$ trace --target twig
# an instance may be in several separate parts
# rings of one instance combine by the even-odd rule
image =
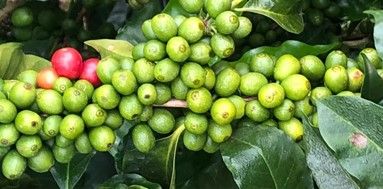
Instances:
[[[365,47],[369,42],[369,38],[367,37],[364,38],[356,40],[344,41],[343,40],[343,44],[347,46],[352,48],[356,48]]]

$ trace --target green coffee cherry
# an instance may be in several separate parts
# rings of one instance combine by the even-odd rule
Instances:
[[[153,133],[149,126],[145,124],[140,124],[136,126],[135,126],[132,132],[132,139],[133,143],[137,150],[143,153],[148,153],[155,145],[155,138]]]
[[[110,110],[116,108],[119,104],[121,98],[117,91],[116,91],[112,85],[107,84],[99,87],[95,90],[93,95],[94,97],[94,103],[96,103],[102,108],[106,110]]]
[[[178,35],[185,39],[186,41],[190,43],[194,43],[200,40],[204,34],[205,32],[205,25],[203,21],[200,18],[196,17],[188,17],[190,18],[186,18],[181,24],[178,29]]]
[[[283,80],[281,84],[284,89],[286,95],[289,99],[297,101],[297,100],[301,100],[306,97],[309,93],[311,89],[311,85],[309,81],[305,76],[298,74],[294,74],[287,77],[287,78]]]
[[[293,139],[291,140],[298,141],[302,139],[304,130],[303,129],[303,125],[298,119],[294,118],[291,119],[287,121],[283,121],[279,122],[279,125],[280,129],[284,131],[286,135],[287,135]]]
[[[218,57],[222,58],[226,58],[230,56],[234,53],[235,49],[235,46],[234,41],[231,36],[223,35],[216,33],[216,35],[215,33],[211,39],[211,40],[210,44],[214,52]]]
[[[261,105],[266,108],[274,108],[282,104],[285,97],[285,94],[284,89],[280,84],[274,83],[270,83],[265,85],[259,90],[258,95],[258,99]]]
[[[327,70],[325,74],[324,79],[325,86],[331,90],[335,94],[347,89],[348,85],[348,75],[346,70],[343,66],[337,65]]]
[[[27,163],[25,158],[20,155],[16,150],[11,150],[13,151],[9,151],[4,157],[2,163],[2,173],[7,179],[14,180],[20,178],[21,176],[24,172],[26,168]]]
[[[220,1],[214,0],[205,0],[204,5],[204,7],[206,11],[211,17],[215,18],[221,13],[225,11],[226,11],[230,10],[231,6],[231,0],[218,0]]]
[[[245,100],[241,97],[237,95],[233,95],[228,98],[235,106],[236,110],[236,115],[234,119],[240,119],[244,116],[245,112],[245,108],[246,104]]]
[[[238,17],[239,25],[238,27],[232,34],[235,39],[240,39],[244,38],[250,34],[252,29],[252,22],[247,17],[240,16]]]
[[[364,48],[359,54],[357,58],[358,61],[362,68],[364,68],[363,64],[364,60],[362,56],[362,54],[365,54],[368,59],[375,68],[378,69],[382,68],[382,58],[379,57],[378,53],[375,49],[371,48]]]
[[[65,90],[73,86],[72,82],[67,78],[65,77],[60,77],[56,79],[54,83],[53,89],[60,93],[60,94],[64,93]]]
[[[93,150],[93,148],[90,142],[90,140],[87,134],[85,132],[80,135],[80,136],[76,138],[74,143],[75,145],[76,150],[80,153],[84,154],[88,154],[92,152]]]
[[[129,95],[135,92],[135,91],[137,87],[137,82],[136,78],[131,70],[121,70],[114,72],[112,76],[112,84],[115,90],[121,94],[124,95]]]
[[[294,102],[295,108],[295,113],[294,115],[295,117],[303,119],[306,116],[310,116],[314,111],[314,106],[310,104],[310,99],[311,98],[307,97],[302,100],[296,101]]]
[[[140,43],[136,45],[135,45],[132,50],[132,56],[134,60],[138,60],[142,58],[144,58],[144,49],[145,43]]]
[[[65,109],[70,112],[77,113],[82,111],[88,103],[88,98],[86,94],[82,91],[74,87],[71,87],[66,90],[65,91],[62,98],[62,102]]]
[[[204,68],[198,64],[197,63],[189,62],[187,63],[186,63],[182,66],[180,75],[182,80],[185,85],[191,88],[198,88],[204,85],[206,77],[206,72]]]
[[[185,121],[184,122],[186,130],[191,133],[196,135],[200,135],[206,132],[206,131],[208,127],[208,120],[206,116],[202,114],[197,114],[192,112],[188,112],[185,117]]]
[[[223,70],[217,75],[217,77],[215,87],[215,92],[219,95],[224,97],[229,96],[235,93],[240,85],[241,80],[241,76],[239,74],[235,69],[231,68],[227,68]]]
[[[43,124],[40,116],[34,112],[33,112],[29,110],[24,110],[20,112],[16,115],[15,122],[16,129],[20,132],[24,134],[31,135],[37,134],[40,130],[41,129]]]
[[[100,126],[93,129],[89,132],[89,138],[90,142],[94,149],[98,151],[105,152],[111,149],[113,146],[115,142],[116,138],[116,136],[112,129],[108,127],[104,126]]]
[[[138,98],[135,94],[131,94],[133,95],[125,96],[123,97],[119,105],[119,111],[122,117],[123,117],[128,120],[132,120],[137,119],[142,112],[143,110],[143,106],[140,102]]]
[[[328,55],[325,62],[326,70],[327,70],[334,66],[339,65],[346,68],[347,66],[347,61],[348,61],[347,57],[343,52],[339,50],[335,50],[328,54]]]
[[[138,88],[137,93],[138,100],[144,105],[151,105],[156,101],[157,97],[157,92],[155,87],[153,84],[145,83]]]
[[[208,64],[212,58],[213,58],[214,54],[210,45],[204,42],[198,42],[190,46],[191,50],[191,53],[189,59],[191,61],[204,65]]]
[[[203,148],[204,151],[208,153],[216,153],[214,152],[218,151],[219,147],[219,143],[214,142],[209,135],[208,137],[207,135],[207,141],[206,139],[205,146]]]
[[[171,132],[174,128],[175,124],[175,119],[174,117],[168,110],[164,109],[155,109],[153,115],[148,121],[150,127],[156,132],[162,134],[167,134]]]
[[[171,38],[177,35],[177,26],[173,18],[169,15],[165,13],[161,13],[156,15],[152,18],[151,23],[152,29],[155,34],[157,37],[159,39],[164,42],[166,42]]]
[[[232,128],[230,124],[224,125],[219,125],[213,121],[212,120],[209,124],[208,131],[208,135],[212,140],[213,141],[217,143],[222,143],[229,139],[232,134]]]
[[[348,90],[349,90],[353,92],[359,92],[364,82],[364,75],[362,71],[355,67],[352,67],[347,69],[348,79]]]
[[[154,77],[155,77],[157,81],[164,82],[169,82],[175,79],[178,75],[180,71],[180,69],[179,65],[170,59],[168,58],[167,58],[160,61],[155,65],[154,70]]]
[[[36,102],[38,106],[39,110],[47,114],[53,115],[56,114],[60,114],[63,110],[64,109],[61,95],[60,94],[60,93],[54,90],[45,90],[43,91],[37,95]]]
[[[282,81],[286,78],[291,75],[300,73],[301,69],[301,64],[298,59],[297,59],[293,56],[289,54],[284,54],[286,55],[283,55],[277,59],[274,71],[274,78],[278,81]]]
[[[255,55],[254,55],[251,61],[250,66],[251,71],[256,72],[258,72],[269,78],[270,77],[273,75],[275,63],[274,58],[268,54],[264,53],[259,53]]]
[[[197,151],[202,150],[205,145],[207,139],[207,135],[206,133],[200,134],[199,135],[191,133],[187,131],[185,131],[183,135],[183,143],[186,148],[192,151]]]
[[[35,101],[36,95],[35,87],[32,84],[20,82],[18,83],[16,83],[12,88],[9,93],[9,100],[13,102],[16,106],[18,108],[23,109],[29,107]]]
[[[136,78],[138,83],[147,83],[151,82],[155,79],[154,76],[154,70],[155,64],[152,62],[151,62],[144,58],[141,58],[134,63],[133,68],[133,72]]]
[[[10,101],[6,99],[0,99],[0,123],[11,123],[15,118],[17,114],[17,110],[15,105]]]
[[[94,87],[89,81],[81,79],[82,80],[78,80],[74,83],[73,87],[78,89],[84,92],[89,100],[90,98],[91,100],[94,91]]]
[[[144,57],[150,61],[156,61],[160,60],[164,58],[166,54],[165,49],[165,44],[157,40],[153,39],[145,43],[144,50]]]
[[[32,169],[34,171],[39,173],[43,173],[49,171],[52,166],[53,168],[53,166],[55,162],[53,154],[51,150],[47,147],[42,147],[41,149],[35,156],[28,159],[28,167]]]
[[[270,112],[266,108],[262,106],[258,100],[253,100],[246,103],[245,112],[246,116],[252,120],[258,122],[262,122],[270,118]]]
[[[120,69],[120,63],[114,58],[110,57],[106,57],[106,58],[101,59],[97,65],[97,70],[96,68],[97,75],[102,83],[105,84],[110,84],[111,82],[112,76],[114,72]]]
[[[154,103],[157,104],[163,104],[167,102],[171,99],[171,90],[169,86],[165,84],[161,83],[157,83],[155,86],[156,91],[157,95],[157,97]]]
[[[52,150],[55,160],[60,163],[64,164],[69,163],[75,154],[75,150],[76,150],[74,145],[73,144],[66,147],[59,147],[55,145],[53,146]]]
[[[177,36],[176,37],[172,37],[168,42],[166,46],[166,53],[168,54],[169,58],[176,62],[183,62],[188,59],[191,53],[190,47],[188,43],[183,37]]]
[[[84,123],[83,119],[79,116],[74,114],[70,114],[66,116],[65,116],[61,122],[59,128],[60,134],[66,138],[73,140],[79,136],[81,135],[84,130]]]
[[[42,148],[42,142],[40,137],[36,135],[24,135],[20,137],[16,143],[16,148],[19,154],[23,156],[24,157],[28,158],[36,156],[41,148]]]
[[[229,99],[225,98],[221,98],[215,101],[214,101],[211,107],[210,113],[212,118],[217,124],[222,125],[230,124],[234,119],[236,115],[236,108],[235,106]]]
[[[307,78],[312,81],[317,81],[323,78],[326,69],[323,63],[318,57],[311,55],[306,55],[300,59],[301,65],[301,69],[302,75],[303,75]]]
[[[239,89],[243,95],[250,96],[254,96],[258,94],[258,92],[262,86],[266,85],[268,82],[267,78],[263,75],[259,73],[253,72],[251,72],[241,76],[241,80],[240,84]]]
[[[15,127],[14,124],[1,124],[0,127],[0,147],[8,147],[14,144],[15,144],[18,139],[20,135],[18,131]]]
[[[239,25],[239,21],[238,17],[234,12],[230,11],[224,11],[217,16],[215,20],[215,25],[218,32],[225,35],[231,34],[238,29]]]
[[[86,106],[82,113],[82,116],[81,116],[84,121],[85,125],[88,127],[95,127],[103,125],[107,117],[107,114],[105,110],[101,108],[98,104],[90,104]]]
[[[109,127],[113,129],[118,129],[123,123],[123,118],[118,110],[114,109],[107,112],[107,117],[104,124]]]
[[[152,39],[156,39],[156,36],[152,28],[151,24],[151,20],[150,19],[145,21],[144,21],[141,27],[141,29],[143,33],[146,38],[146,39],[150,40]]]
[[[194,89],[190,90],[187,94],[186,101],[189,109],[194,112],[197,113],[203,113],[207,112],[210,108],[212,104],[212,100],[213,100],[211,93],[205,88],[201,88],[197,89]]]
[[[172,81],[171,84],[171,92],[174,98],[180,100],[185,100],[188,92],[188,86],[184,83],[180,77],[178,77]]]
[[[57,135],[55,138],[55,145],[59,147],[62,147],[63,148],[73,144],[74,142],[74,140],[70,139],[67,138],[61,135]]]
[[[199,13],[201,9],[202,9],[204,4],[204,0],[182,0],[184,1],[179,1],[180,4],[182,8],[186,10],[187,12],[192,13]]]
[[[290,100],[289,99],[285,99],[281,105],[277,107],[273,110],[273,113],[276,118],[281,121],[286,121],[291,119],[294,115],[295,111],[295,107],[294,103]]]
[[[145,106],[143,109],[142,113],[140,115],[139,120],[143,122],[148,121],[153,115],[153,107],[151,106]]]
[[[316,105],[317,101],[321,99],[332,95],[332,92],[326,87],[317,87],[313,89],[310,94],[310,100],[312,104]]]

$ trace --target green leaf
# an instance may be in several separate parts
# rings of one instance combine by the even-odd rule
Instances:
[[[163,12],[173,16],[180,15],[186,16],[190,16],[193,15],[187,12],[187,11],[183,9],[179,2],[179,0],[170,0],[166,5],[166,6],[163,11]]]
[[[51,38],[43,40],[29,40],[22,43],[23,45],[23,51],[27,54],[33,54],[44,58],[49,59],[55,48],[60,39],[52,37]]]
[[[235,181],[239,188],[282,188],[286,189],[305,188],[313,188],[313,183],[311,175],[306,163],[304,153],[300,147],[280,130],[274,127],[262,126],[256,126],[246,127],[246,126],[238,129],[227,142],[221,145],[221,154],[226,165],[233,175]]]
[[[302,143],[305,147],[306,159],[309,169],[310,168],[314,178],[315,182],[319,188],[326,188],[349,189],[359,189],[359,187],[346,171],[342,167],[336,158],[327,147],[325,144],[314,130],[312,126],[308,121],[307,118],[303,119],[304,131],[304,135]]]
[[[146,4],[145,5],[142,9],[134,9],[130,17],[127,21],[124,27],[120,28],[118,32],[117,39],[124,40],[128,41],[134,45],[146,41],[146,39],[143,34],[141,30],[141,26],[144,21],[148,19],[150,19],[156,14],[162,11],[162,7],[159,0],[153,0]]]
[[[359,180],[362,188],[378,188],[383,186],[383,171],[383,118],[382,120],[383,111],[382,107],[370,101],[356,97],[345,97],[333,96],[317,102],[318,114],[318,120],[320,132],[324,140],[327,144],[334,152],[343,168],[348,171],[351,175]]]
[[[175,189],[175,161],[177,149],[178,142],[181,135],[185,128],[184,126],[179,126],[170,136],[157,140],[155,146],[149,153],[145,154],[138,152],[133,146],[129,146],[125,153],[123,160],[122,170],[126,173],[137,173],[154,182],[159,183],[164,186],[170,186],[168,188]]]
[[[24,54],[22,50],[22,46],[20,43],[16,43],[11,42],[11,43],[0,44],[0,56],[1,57],[0,62],[0,78],[7,79],[11,79],[16,71],[17,71],[19,66],[22,61],[23,56]]]
[[[374,16],[375,23],[374,28],[374,41],[375,47],[381,57],[383,57],[383,10],[370,10],[363,12]]]
[[[113,157],[116,157],[119,152],[123,150],[124,141],[124,137],[128,134],[130,130],[135,124],[134,122],[125,120],[122,126],[117,130],[116,131],[116,139],[115,143],[111,149],[110,148],[109,152]]]
[[[206,168],[200,172],[195,174],[195,176],[193,177],[184,184],[181,188],[182,189],[209,189],[213,188],[226,189],[233,189],[238,188],[238,187],[234,181],[231,172],[228,170],[223,161],[221,157],[219,160],[211,164]]]
[[[344,16],[343,19],[346,20],[357,21],[361,20],[367,16],[362,12],[364,11],[373,8],[382,8],[382,4],[381,0],[338,0],[338,4],[340,7]]]
[[[75,187],[75,189],[91,188],[96,188],[100,185],[105,182],[113,176],[117,174],[117,173],[114,166],[114,158],[107,152],[97,152],[91,159],[86,169],[86,170],[81,178],[77,183]]]
[[[102,59],[103,58],[109,56],[111,56],[118,59],[128,58],[132,58],[132,53],[133,45],[127,41],[119,40],[104,39],[100,39],[98,40],[90,40],[83,42],[87,45],[93,48],[98,52],[100,53]]]
[[[119,188],[116,186],[120,186],[124,184],[127,186],[131,186],[132,185],[145,187],[148,189],[161,189],[161,187],[159,184],[153,183],[147,180],[143,177],[137,174],[124,174],[120,175],[116,175],[112,177],[101,185],[101,186],[97,187],[100,189],[112,189]]]
[[[376,90],[383,88],[383,80],[378,74],[375,68],[370,62],[368,58],[367,58],[365,54],[361,54],[364,60],[364,69],[365,74],[364,83],[361,90],[361,97],[372,101],[376,103],[379,103],[382,99],[383,101],[383,91],[381,90]]]
[[[15,77],[22,71],[31,69],[37,71],[39,71],[44,68],[52,66],[50,61],[35,55],[30,54],[26,54],[23,58],[23,60],[18,70],[14,75]]]
[[[300,6],[301,2],[300,0],[250,0],[241,8],[236,8],[235,11],[246,12],[250,12],[254,13],[261,14],[270,18],[273,20],[284,29],[289,32],[293,33],[298,34],[302,32],[304,28],[304,24],[301,10]]]
[[[87,155],[77,153],[72,159],[69,163],[65,164],[56,163],[53,168],[50,169],[51,173],[56,181],[57,185],[62,189],[72,189],[80,179],[83,174],[86,170],[89,163],[91,159],[95,153],[93,152],[94,153],[86,154]]]

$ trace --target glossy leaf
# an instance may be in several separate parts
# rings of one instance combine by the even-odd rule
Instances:
[[[363,13],[363,11],[368,10],[375,7],[376,8],[382,7],[383,5],[381,0],[338,0],[338,4],[340,7],[344,16],[343,19],[346,20],[356,21],[361,20],[367,16]]]
[[[109,56],[119,59],[127,58],[131,58],[132,57],[132,53],[133,45],[126,41],[120,40],[102,39],[98,39],[100,40],[93,40],[85,41],[84,43],[89,46],[90,46],[100,53],[102,59],[103,58]]]
[[[38,56],[48,59],[50,59],[51,54],[52,54],[56,47],[60,39],[52,37],[51,38],[43,40],[29,40],[22,43],[23,45],[23,49],[24,53],[28,54],[32,54]]]
[[[262,126],[253,126],[249,127],[245,126],[237,129],[230,139],[221,146],[221,154],[226,165],[233,175],[235,181],[239,188],[282,188],[286,189],[305,188],[313,188],[313,184],[311,175],[306,163],[304,153],[300,147],[280,130],[274,127]]]
[[[162,188],[159,184],[153,183],[147,180],[143,177],[137,174],[122,174],[120,175],[116,175],[112,177],[105,182],[100,186],[97,188],[102,189],[112,189],[119,188],[117,187],[123,185],[130,186],[132,185],[145,187],[148,189],[160,189]]]
[[[110,179],[113,176],[117,174],[117,173],[114,167],[114,158],[107,152],[97,152],[91,159],[89,163],[86,168],[86,170],[76,185],[75,189],[90,188],[97,188],[103,183]]]
[[[85,154],[87,155],[79,154],[77,153],[68,164],[61,164],[57,162],[56,163],[52,169],[50,170],[57,184],[60,188],[61,189],[70,189],[74,188],[74,187],[86,170],[89,163],[94,154],[95,153]]]
[[[127,5],[125,0],[117,0],[115,4],[107,19],[108,24],[109,23],[111,23],[116,27],[114,28],[119,28],[123,26],[123,25],[126,20],[129,9],[129,8]]]
[[[163,11],[163,12],[173,16],[179,15],[188,16],[193,15],[187,12],[187,11],[183,9],[179,2],[179,0],[170,0],[166,5]]]
[[[365,11],[365,13],[370,14],[373,16],[374,16],[375,23],[374,28],[374,34],[373,32],[374,38],[374,44],[376,49],[381,57],[383,57],[383,10],[367,10],[369,11]]]
[[[238,187],[234,181],[233,177],[230,171],[229,171],[221,158],[219,158],[220,159],[211,164],[206,168],[197,174],[189,180],[181,187],[179,188],[184,189],[209,189],[213,188],[226,189],[234,189],[238,188]]]
[[[25,70],[31,69],[37,71],[39,71],[44,68],[52,66],[50,61],[35,55],[30,54],[26,54],[23,58],[23,60],[18,70],[19,71],[14,74],[16,77],[18,73]]]
[[[143,34],[141,30],[141,26],[144,21],[151,18],[156,14],[160,12],[161,12],[162,8],[160,1],[156,0],[153,0],[148,3],[142,8],[133,10],[131,15],[130,17],[125,24],[125,26],[120,29],[119,28],[118,34],[116,38],[121,40],[125,40],[128,41],[134,45],[138,44],[138,43],[146,41],[146,39]]]
[[[297,34],[302,32],[304,28],[304,24],[300,6],[301,2],[300,0],[249,0],[243,7],[234,9],[237,11],[244,12],[250,12],[254,13],[261,14],[270,18],[273,20],[283,28],[289,32]]]
[[[11,42],[13,43],[9,43],[1,44],[0,47],[0,78],[7,79],[11,79],[16,71],[18,70],[18,68],[22,61],[24,53],[23,53],[22,49],[22,45],[19,43],[15,43]]]
[[[314,130],[311,124],[307,119],[303,119],[304,131],[304,135],[302,143],[305,147],[306,159],[308,166],[311,170],[314,179],[316,184],[320,188],[326,188],[349,189],[358,189],[360,188],[346,171],[342,167],[337,159],[327,147]]]
[[[116,157],[118,152],[123,150],[124,141],[124,137],[128,134],[130,130],[135,124],[134,122],[129,121],[125,120],[123,124],[120,128],[116,130],[116,139],[115,143],[112,148],[109,152],[113,157]]]
[[[327,144],[335,153],[335,155],[342,166],[346,170],[354,177],[358,179],[362,188],[378,188],[383,186],[383,171],[383,156],[383,107],[372,102],[358,97],[344,97],[334,96],[317,102],[318,112],[318,120],[320,133]]]
[[[364,66],[365,74],[364,83],[361,90],[361,97],[372,101],[376,103],[379,103],[382,99],[383,101],[383,90],[379,90],[379,89],[383,89],[383,80],[378,74],[375,68],[370,62],[366,56],[367,55],[362,54],[362,56],[364,60]]]
[[[159,183],[167,188],[175,188],[175,161],[178,142],[181,135],[185,128],[184,126],[179,126],[170,136],[157,140],[155,146],[149,153],[145,154],[141,153],[135,149],[133,145],[129,146],[124,155],[122,165],[122,170],[126,173],[137,173],[143,176],[149,180],[154,182]]]

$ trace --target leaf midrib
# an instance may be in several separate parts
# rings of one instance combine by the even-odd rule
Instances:
[[[233,135],[232,139],[250,146],[253,148],[257,149],[258,150],[260,155],[264,161],[269,170],[271,176],[274,182],[273,182],[276,189],[278,189],[278,185],[277,187],[275,176],[274,176],[272,171],[271,170],[270,166],[266,160],[267,159],[263,156],[262,149],[246,141],[236,138]]]

